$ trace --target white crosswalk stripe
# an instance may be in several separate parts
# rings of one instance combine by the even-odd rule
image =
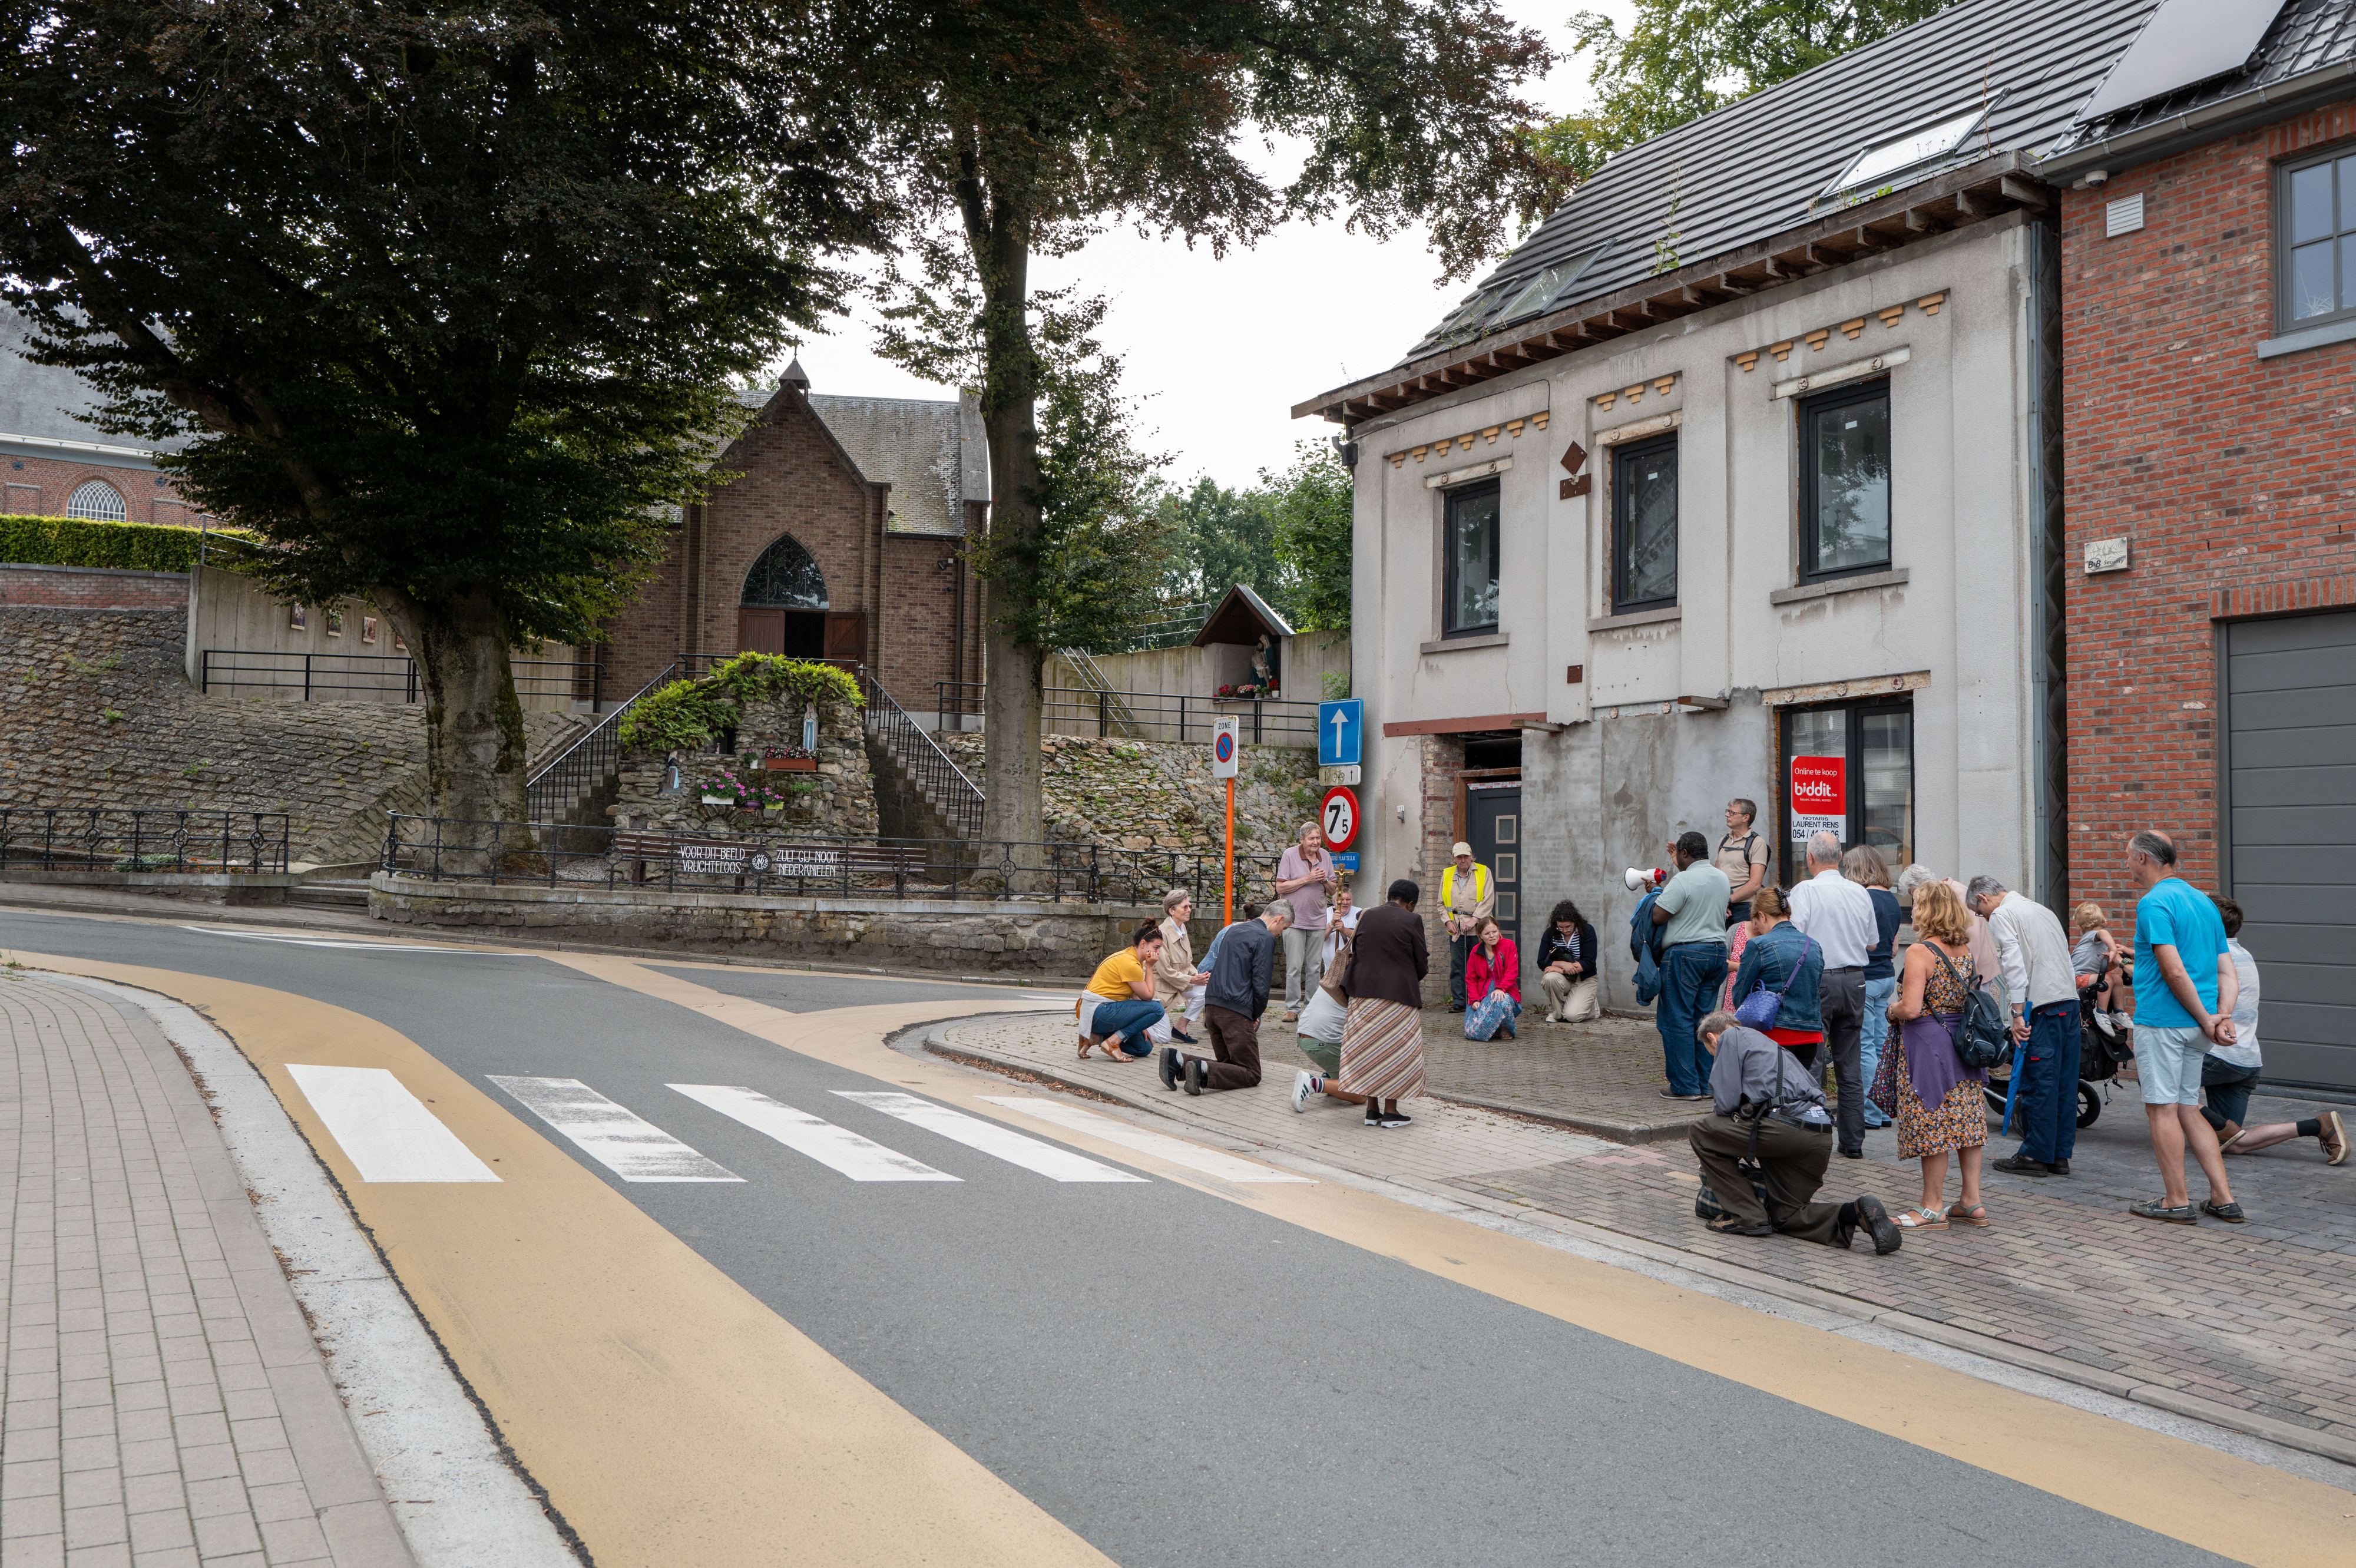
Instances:
[[[672,1083],[667,1087],[851,1178],[862,1182],[958,1182],[959,1178],[894,1151],[862,1135],[744,1087]]]
[[[1030,1116],[1220,1178],[1239,1183],[1313,1183],[1312,1178],[1253,1162],[1070,1105],[1036,1098],[990,1096],[983,1099]]]
[[[833,1090],[835,1094],[1063,1183],[1143,1182],[1149,1178],[1094,1161],[1067,1149],[1036,1140],[1005,1127],[901,1092]]]
[[[501,1180],[387,1069],[289,1063],[287,1070],[365,1183],[497,1183]]]
[[[743,1178],[575,1079],[487,1076],[494,1083],[625,1181],[635,1183],[741,1182]]]

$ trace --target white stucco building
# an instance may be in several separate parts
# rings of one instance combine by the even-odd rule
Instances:
[[[2062,303],[2050,192],[2034,167],[2151,8],[2150,0],[1976,0],[1612,158],[1398,366],[1300,405],[1348,426],[1357,479],[1353,692],[1367,701],[1365,883],[1410,875],[1434,889],[1452,840],[1472,840],[1528,954],[1555,900],[1573,898],[1605,938],[1608,1000],[1628,1005],[1623,867],[1666,864],[1666,843],[1690,828],[1719,843],[1729,798],[1753,799],[1782,885],[1803,874],[1793,841],[1817,824],[1950,875],[1991,874],[2046,899],[2061,897],[2059,332]]]

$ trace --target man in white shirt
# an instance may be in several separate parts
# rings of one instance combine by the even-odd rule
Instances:
[[[2068,937],[2058,918],[2046,908],[2008,889],[1992,876],[1979,875],[1968,884],[1967,906],[1986,922],[1997,950],[1999,969],[2011,1010],[2018,1085],[2012,1097],[2016,1122],[2025,1141],[2012,1158],[1991,1162],[1995,1169],[2032,1176],[2068,1175],[2076,1133],[2078,1076],[2082,1044],[2074,969]]]
[[[1862,1158],[1865,1089],[1859,1064],[1865,1003],[1863,968],[1879,933],[1870,896],[1862,885],[1847,879],[1838,867],[1843,846],[1836,834],[1822,831],[1809,839],[1806,858],[1809,878],[1793,888],[1788,900],[1792,923],[1822,950],[1824,965],[1820,988],[1820,1005],[1827,1047],[1838,1087],[1837,1152],[1846,1158]]]

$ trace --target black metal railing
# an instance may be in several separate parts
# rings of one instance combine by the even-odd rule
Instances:
[[[1190,606],[1170,607],[1163,615],[1153,619],[1134,624],[1124,651],[1142,651],[1181,647],[1190,642],[1201,630],[1218,601],[1214,600]]]
[[[285,813],[106,808],[0,808],[0,870],[193,872],[220,871],[284,874],[288,868],[290,820]]]
[[[392,700],[410,704],[422,700],[422,683],[415,661],[411,656],[208,649],[199,653],[199,691],[272,690],[300,693],[300,700]],[[603,665],[590,660],[515,660],[511,661],[519,699],[602,702]]]
[[[380,869],[429,883],[450,882],[696,893],[735,892],[775,897],[902,899],[969,902],[1063,901],[1158,906],[1169,888],[1188,888],[1210,913],[1220,900],[1225,865],[1220,849],[1130,851],[1095,843],[1028,843],[768,832],[733,824],[706,834],[541,822],[507,823],[393,814],[390,820]],[[1238,854],[1236,865],[1237,901],[1270,896],[1277,856]],[[494,843],[510,846],[496,854],[482,848]]]
[[[1232,715],[1241,720],[1240,733],[1246,743],[1315,746],[1319,703],[1277,698],[1222,698],[1177,693],[1140,693],[1050,687],[1043,689],[1042,729],[1171,742],[1209,742],[1215,719]],[[984,713],[986,682],[937,682],[937,722],[942,729],[958,729],[960,718]]]
[[[984,792],[938,744],[934,736],[918,726],[874,676],[862,667],[859,673],[866,696],[865,720],[868,729],[879,736],[909,773],[913,782],[931,799],[953,829],[968,840],[980,837],[984,813]]]
[[[572,806],[617,771],[622,748],[618,732],[622,721],[638,701],[676,679],[678,665],[670,665],[595,723],[587,732],[530,774],[527,784],[527,810],[534,819],[547,819]]]

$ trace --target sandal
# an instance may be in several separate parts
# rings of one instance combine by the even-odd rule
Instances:
[[[1077,1058],[1084,1059],[1089,1056],[1092,1047],[1097,1043],[1095,1038],[1083,1034],[1077,1036]]]
[[[1948,1230],[1947,1210],[1936,1208],[1915,1208],[1905,1211],[1895,1217],[1895,1222],[1901,1229],[1927,1230]]]
[[[1990,1223],[1984,1204],[1965,1205],[1959,1203],[1946,1210],[1949,1221],[1976,1228],[1987,1228]]]

